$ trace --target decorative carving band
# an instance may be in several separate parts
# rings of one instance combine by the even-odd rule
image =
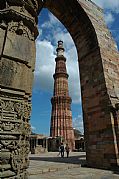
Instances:
[[[17,11],[13,9],[6,9],[1,11],[0,12],[0,21],[3,21],[3,19],[6,23],[7,25],[7,23],[12,21],[14,18],[14,22],[15,21],[19,23],[22,19],[22,21],[25,25],[27,27],[25,30],[29,31],[27,29],[28,28],[32,33],[34,36],[34,40],[38,35],[38,30],[36,24],[36,23],[33,17],[29,16],[28,16],[24,14],[19,11]],[[9,16],[9,20],[8,18]]]
[[[55,104],[62,104],[60,103],[65,104],[71,104],[72,101],[71,97],[67,96],[53,96],[51,99],[51,103],[53,104],[57,103]]]
[[[1,95],[0,100],[0,152],[1,161],[0,168],[0,173],[2,178],[8,177],[14,179],[14,176],[21,179],[22,177],[23,179],[27,176],[26,169],[29,164],[28,156],[29,150],[29,143],[30,127],[29,120],[30,116],[31,106],[27,100],[21,97],[20,98],[18,97],[8,96],[4,94],[5,95]]]
[[[15,34],[20,35],[26,37],[30,40],[33,40],[34,42],[34,34],[32,33],[31,32],[28,27],[23,24],[23,21],[15,22],[11,21],[8,25],[8,31],[12,33],[17,33]]]

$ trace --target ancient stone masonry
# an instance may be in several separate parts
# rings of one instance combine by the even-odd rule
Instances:
[[[89,0],[9,0],[0,0],[0,178],[13,179],[18,178],[22,179],[27,178],[26,169],[28,165],[28,138],[30,131],[29,119],[31,106],[31,99],[33,75],[35,60],[35,40],[38,34],[37,24],[38,20],[38,15],[43,7],[48,8],[65,26],[70,33],[76,46],[78,54],[78,59],[80,71],[81,87],[85,134],[86,146],[87,164],[92,167],[103,168],[119,167],[119,114],[118,110],[119,100],[119,54],[115,43],[111,35],[104,22],[102,9],[101,9]]]
[[[33,1],[9,0],[5,1],[1,0],[0,3],[0,178],[5,178],[14,179],[18,178],[22,179],[27,178],[27,174],[26,170],[29,164],[28,156],[29,150],[29,145],[30,123],[29,123],[31,108],[31,92],[33,75],[35,59],[35,39],[38,34],[37,25],[36,27],[37,19],[37,11],[39,6],[37,1]]]
[[[70,148],[73,149],[74,149],[74,133],[72,125],[72,121],[71,104],[71,98],[69,97],[68,84],[68,77],[65,61],[66,63],[66,59],[64,56],[64,50],[63,43],[62,41],[58,41],[57,56],[55,60],[56,62],[55,74],[53,75],[54,79],[54,92],[53,96],[51,100],[52,106],[51,123],[50,132],[50,136],[54,138],[55,137],[59,137],[59,136],[64,138],[64,142],[69,144]]]
[[[4,92],[0,92],[2,93],[0,99],[0,156],[1,160],[0,167],[1,173],[0,177],[3,178],[7,178],[13,176],[17,174],[19,178],[24,178],[26,174],[26,170],[28,166],[29,162],[28,158],[29,148],[29,141],[30,125],[28,120],[29,120],[31,108],[31,105],[21,97],[21,98],[14,95],[9,95],[11,96],[6,95]],[[24,171],[24,175],[20,173]]]
[[[119,149],[118,145],[119,137],[118,133],[119,129],[119,118],[114,118],[114,112],[119,102],[119,81],[118,83],[119,75],[119,54],[117,50],[117,47],[110,33],[105,24],[103,17],[103,12],[101,8],[100,8],[89,0],[71,0],[67,1],[59,0],[55,3],[51,0],[46,2],[45,6],[63,23],[70,33],[75,43],[77,49],[78,55],[78,59],[80,71],[81,88],[82,98],[83,114],[86,148],[87,164],[92,167],[103,168],[108,168],[115,167],[115,168],[119,166]]]

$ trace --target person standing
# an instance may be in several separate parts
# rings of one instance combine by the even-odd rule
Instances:
[[[57,156],[59,156],[61,152],[60,145],[58,150],[59,152]]]
[[[67,143],[65,149],[65,150],[67,154],[67,159],[69,157],[69,153],[70,149]]]
[[[61,157],[63,158],[64,156],[64,146],[62,142],[60,148]]]

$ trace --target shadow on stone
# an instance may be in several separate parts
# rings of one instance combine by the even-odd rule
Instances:
[[[112,168],[113,175],[114,174],[115,174],[119,175],[119,166],[117,167]]]
[[[81,155],[79,156],[71,156],[68,158],[64,157],[64,158],[59,157],[61,156],[57,157],[46,157],[42,156],[44,157],[40,156],[30,156],[29,158],[30,160],[45,161],[50,162],[65,163],[74,164],[78,164],[82,166],[85,166],[86,164],[86,162],[85,155]]]

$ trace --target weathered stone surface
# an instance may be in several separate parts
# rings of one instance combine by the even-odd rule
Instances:
[[[0,55],[2,55],[2,53],[4,45],[5,33],[5,29],[4,31],[1,27],[0,29],[0,43],[1,41],[0,46]]]
[[[23,62],[23,63],[27,64],[31,67],[33,60],[34,62],[35,56],[35,45],[34,41],[31,41],[31,40],[24,36],[18,35],[15,33],[14,34],[8,31],[7,35],[4,49],[3,54],[4,55],[8,57],[9,59],[9,57],[21,62],[22,60]],[[28,35],[27,32],[26,30],[26,35]]]
[[[19,90],[26,91],[26,93],[27,93],[31,94],[32,82],[33,77],[32,70],[33,69],[29,69],[26,65],[19,62],[14,61],[6,58],[1,58],[0,65],[0,85]]]
[[[0,156],[1,160],[0,167],[1,173],[0,177],[3,178],[7,178],[9,177],[16,176],[16,172],[18,174],[25,175],[25,170],[27,168],[28,164],[29,143],[28,136],[29,138],[30,130],[30,125],[28,121],[30,116],[30,110],[31,108],[29,103],[23,99],[23,94],[22,97],[19,97],[19,93],[17,94],[12,94],[8,96],[5,94],[9,94],[12,92],[9,90],[5,91],[5,89],[3,93],[1,90],[0,105],[0,145],[1,149]],[[23,170],[24,174],[22,174]]]
[[[28,158],[29,148],[29,142],[30,126],[29,121],[30,117],[31,107],[30,101],[32,85],[34,65],[35,61],[35,44],[34,40],[36,37],[37,31],[35,31],[36,27],[35,20],[37,20],[35,16],[31,13],[26,13],[25,7],[21,6],[23,2],[13,1],[5,2],[4,5],[2,0],[0,3],[0,19],[2,22],[0,25],[0,51],[1,55],[0,66],[0,156],[1,160],[0,165],[0,178],[6,178],[13,179],[17,178],[22,179],[27,179],[27,174],[26,170],[29,164]]]

